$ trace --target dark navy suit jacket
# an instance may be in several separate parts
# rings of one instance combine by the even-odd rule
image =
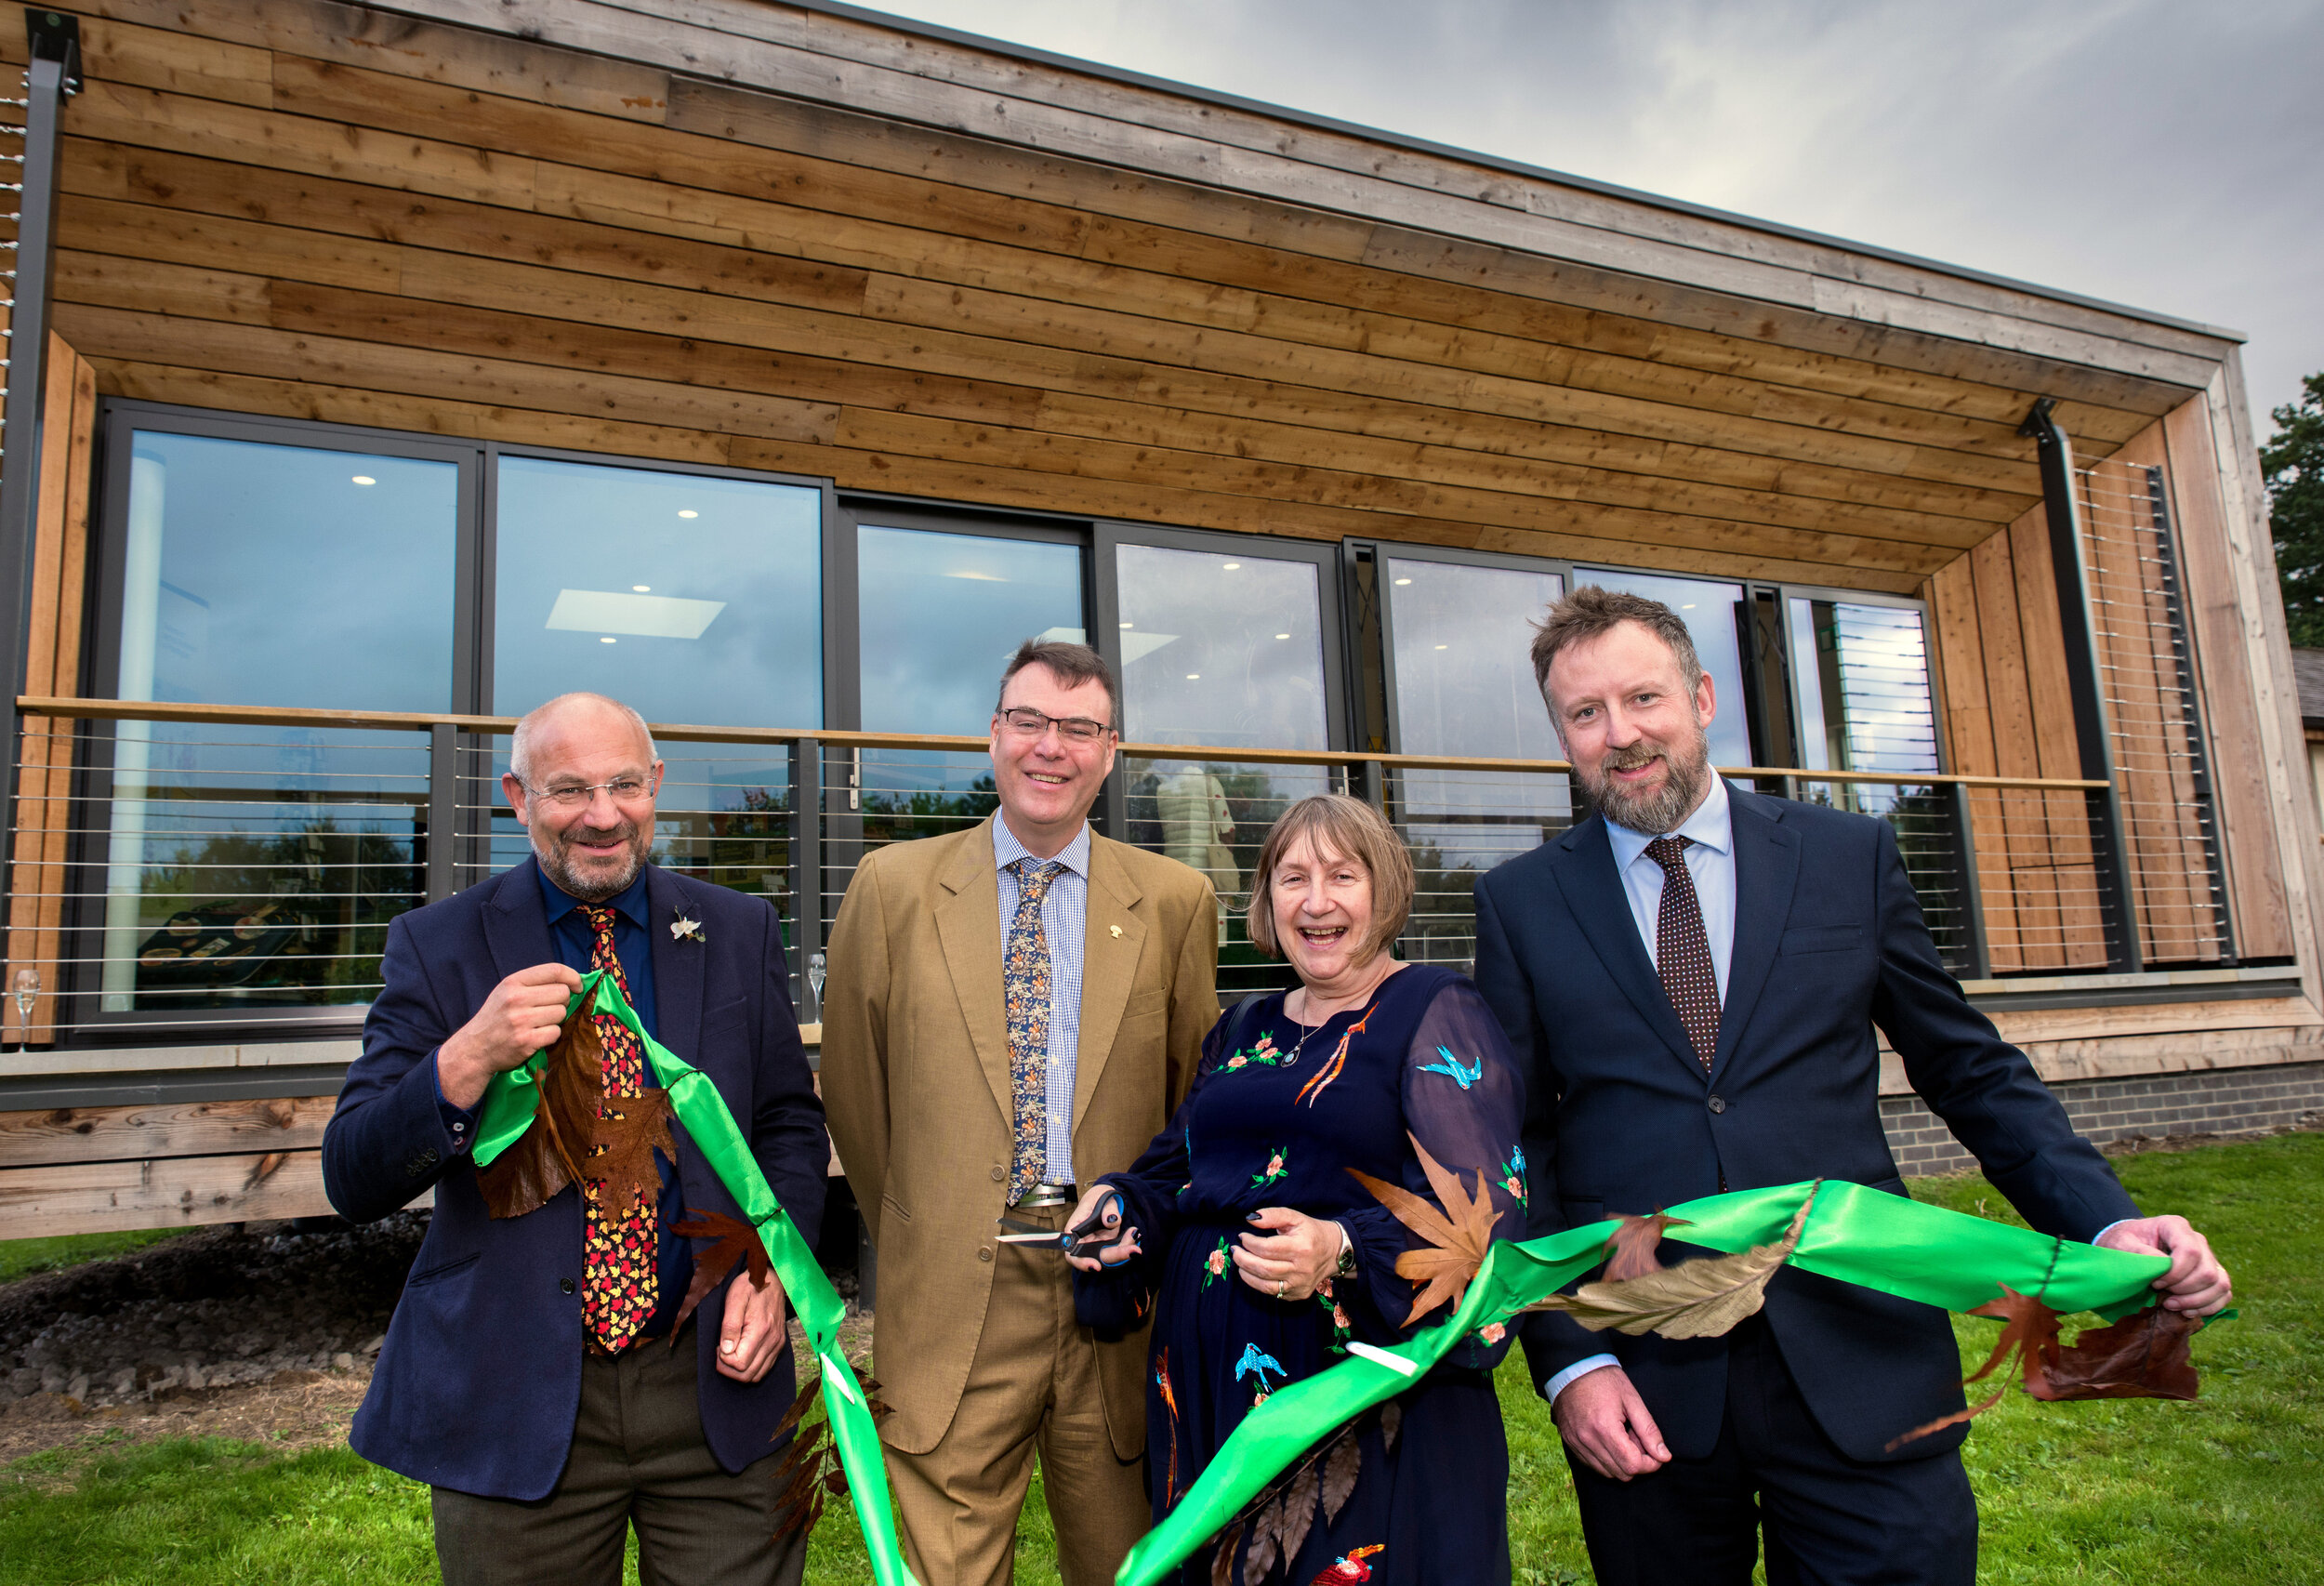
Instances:
[[[1870,817],[1732,791],[1736,897],[1734,944],[1715,1060],[1706,1077],[1640,938],[1600,815],[1495,870],[1477,884],[1479,985],[1527,1070],[1530,1236],[1717,1193],[1827,1177],[1904,1193],[1880,1119],[1878,1028],[1902,1058],[1912,1085],[2035,1229],[2081,1241],[2137,1211],[2102,1156],[2078,1136],[2023,1054],[2003,1040],[1941,965],[1889,825]],[[1956,1348],[1945,1312],[1786,1267],[1768,1287],[1763,1315],[1813,1415],[1843,1453],[1863,1460],[1924,1456],[1958,1446],[1963,1427],[1887,1452],[1890,1438],[1963,1406]],[[1726,1341],[1591,1333],[1563,1314],[1534,1313],[1521,1330],[1537,1385],[1591,1354],[1619,1357],[1675,1455],[1705,1458],[1718,1439],[1725,1403]]]
[[[420,1481],[488,1497],[533,1500],[556,1487],[574,1434],[584,1349],[581,1317],[582,1208],[571,1186],[535,1211],[508,1221],[488,1218],[466,1144],[449,1132],[436,1097],[433,1054],[509,973],[557,959],[534,860],[524,865],[391,922],[383,964],[384,981],[323,1143],[325,1186],[334,1207],[356,1223],[385,1217],[433,1185],[436,1209],[393,1318],[350,1441],[365,1459]],[[657,922],[652,946],[661,1044],[707,1075],[734,1117],[778,1199],[811,1239],[820,1225],[830,1147],[789,998],[777,917],[766,901],[648,866],[649,919],[699,920],[703,941],[677,941]],[[702,1420],[709,1448],[733,1472],[772,1451],[770,1436],[796,1394],[789,1349],[757,1384],[742,1384],[715,1372],[724,1288],[701,1302],[694,1329]],[[739,1209],[673,1119],[686,1207],[739,1216]]]

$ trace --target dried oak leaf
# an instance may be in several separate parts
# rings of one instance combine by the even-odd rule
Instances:
[[[477,1176],[490,1217],[502,1220],[531,1212],[584,1175],[583,1164],[594,1134],[599,1105],[602,1098],[602,1049],[593,1018],[566,1018],[560,1038],[548,1050],[535,1081],[539,1092],[534,1119],[522,1134]]]
[[[738,1262],[745,1262],[752,1287],[762,1289],[772,1269],[762,1242],[750,1223],[717,1211],[704,1212],[687,1209],[684,1220],[671,1223],[671,1233],[690,1238],[715,1240],[707,1249],[697,1252],[691,1284],[669,1331],[673,1348],[679,1333],[703,1299],[730,1275]]]
[[[1656,1250],[1664,1230],[1671,1226],[1688,1226],[1687,1221],[1668,1216],[1659,1209],[1648,1216],[1625,1215],[1606,1243],[1610,1254],[1599,1281],[1621,1282],[1663,1270]]]
[[[2150,1397],[2192,1400],[2199,1396],[2199,1381],[2190,1356],[2189,1341],[2201,1325],[2191,1315],[2156,1306],[2129,1315],[2108,1326],[2082,1330],[2072,1345],[2043,1358],[2039,1374],[2026,1380],[2028,1394],[2042,1401],[2124,1397]]]
[[[672,1111],[667,1090],[652,1089],[639,1093],[603,1096],[603,1114],[596,1119],[590,1143],[602,1150],[584,1161],[585,1177],[601,1182],[600,1205],[609,1214],[622,1214],[656,1202],[661,1193],[661,1178],[653,1157],[656,1148],[674,1160],[676,1149],[667,1125]]]
[[[1494,1229],[1501,1215],[1491,1204],[1484,1170],[1478,1170],[1473,1196],[1456,1173],[1444,1169],[1413,1136],[1407,1136],[1442,1209],[1418,1195],[1350,1168],[1348,1171],[1402,1223],[1427,1242],[1429,1248],[1406,1251],[1397,1258],[1394,1270],[1419,1288],[1404,1324],[1408,1328],[1446,1300],[1457,1305],[1489,1251]]]
[[[1674,1339],[1719,1336],[1761,1309],[1767,1282],[1790,1256],[1821,1183],[1820,1179],[1810,1190],[1781,1241],[1731,1255],[1696,1260],[1618,1281],[1601,1280],[1583,1285],[1574,1296],[1552,1295],[1527,1309],[1565,1311],[1591,1331],[1617,1328],[1631,1337],[1651,1332]]]
[[[2013,1351],[2017,1355],[2016,1370],[2030,1391],[2045,1366],[2057,1358],[2058,1315],[2041,1302],[2000,1284],[2001,1297],[1964,1314],[2003,1319],[2005,1326],[1987,1361],[1963,1382],[1984,1380]],[[1974,1419],[1998,1404],[2008,1387],[2005,1380],[1986,1401],[1914,1428],[1885,1445],[1887,1451],[1938,1431]]]

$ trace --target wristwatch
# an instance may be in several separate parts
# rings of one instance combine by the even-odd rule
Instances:
[[[1334,1223],[1340,1235],[1340,1247],[1334,1268],[1334,1275],[1342,1279],[1353,1279],[1359,1275],[1351,1236],[1343,1224]]]

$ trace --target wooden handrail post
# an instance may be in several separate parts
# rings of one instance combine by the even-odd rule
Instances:
[[[2113,925],[2108,940],[2108,968],[2111,972],[2137,972],[2141,967],[2141,951],[2123,813],[2114,779],[2110,723],[2090,603],[2083,535],[2073,487],[2071,443],[2053,418],[2054,399],[2039,399],[2018,431],[2037,443],[2070,694],[2083,779],[2105,786],[2085,792],[2101,908],[2112,914]]]

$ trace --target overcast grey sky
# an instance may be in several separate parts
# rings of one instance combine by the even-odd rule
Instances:
[[[2073,5],[1976,0],[886,0],[889,12],[2245,332],[2249,391],[2259,427],[2324,360],[2324,0],[2077,0]]]

